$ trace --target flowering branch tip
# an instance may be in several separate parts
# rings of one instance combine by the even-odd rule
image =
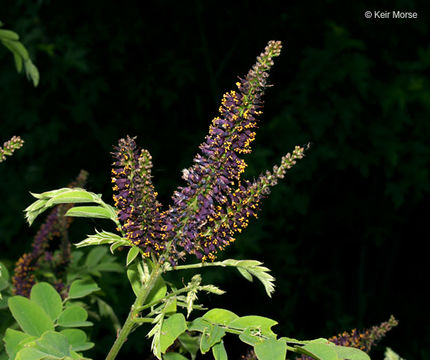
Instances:
[[[174,192],[171,205],[163,211],[160,203],[156,200],[157,194],[152,183],[150,171],[152,167],[151,158],[146,150],[139,151],[136,146],[135,139],[128,136],[120,141],[113,154],[112,179],[115,205],[121,225],[118,229],[132,245],[139,245],[147,257],[155,255],[170,261],[173,266],[187,254],[193,254],[202,261],[216,259],[216,253],[235,241],[235,236],[248,226],[250,216],[257,216],[260,202],[269,192],[269,188],[275,185],[296,162],[303,157],[304,147],[296,147],[293,152],[283,157],[280,165],[276,166],[253,182],[241,179],[247,165],[242,155],[251,153],[263,102],[262,98],[267,84],[268,72],[274,64],[273,58],[279,56],[282,46],[280,41],[270,41],[249,72],[236,83],[237,89],[227,92],[222,98],[218,116],[213,119],[204,142],[199,147],[199,152],[194,158],[192,166],[182,171],[182,177],[187,183]]]

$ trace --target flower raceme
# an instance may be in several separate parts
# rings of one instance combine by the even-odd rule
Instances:
[[[23,146],[24,142],[19,136],[13,136],[13,137],[4,143],[2,147],[0,147],[0,163],[6,160],[6,156],[10,156],[12,155],[14,151],[19,149]]]
[[[256,63],[245,77],[236,83],[237,91],[227,92],[223,97],[219,111],[219,116],[213,119],[204,142],[199,147],[200,151],[194,158],[192,166],[182,172],[186,185],[177,189],[173,194],[172,203],[168,209],[163,211],[151,181],[151,159],[148,151],[138,151],[133,138],[121,139],[113,154],[114,160],[112,175],[115,205],[121,225],[119,229],[130,242],[143,248],[146,256],[152,254],[166,258],[174,265],[187,254],[193,254],[203,261],[215,259],[217,253],[235,240],[235,234],[247,227],[250,217],[256,216],[261,199],[268,195],[270,187],[276,185],[278,180],[284,177],[286,172],[297,160],[302,158],[304,150],[301,146],[283,157],[280,165],[275,167],[254,181],[242,180],[241,176],[247,165],[241,156],[251,152],[251,144],[255,139],[258,117],[261,113],[263,92],[267,86],[268,72],[273,64],[273,58],[279,56],[282,44],[278,41],[270,41],[264,51],[257,59]]]
[[[134,139],[128,137],[119,141],[119,145],[115,147],[115,151],[112,155],[116,161],[113,163],[112,176],[113,189],[115,192],[114,198],[115,206],[118,210],[118,218],[122,225],[118,230],[123,232],[128,240],[135,245],[143,246],[145,255],[148,256],[152,253],[158,253],[165,248],[161,228],[164,215],[160,210],[162,205],[156,200],[157,195],[152,184],[151,177],[151,170],[152,166],[151,157],[147,150],[138,151]]]
[[[383,322],[379,325],[374,326],[363,331],[358,331],[354,328],[350,333],[344,332],[328,339],[330,341],[337,345],[344,346],[350,346],[358,348],[368,353],[388,332],[398,325],[398,321],[392,314],[388,321]]]
[[[369,353],[374,346],[393,328],[399,324],[392,314],[388,321],[382,323],[362,331],[358,331],[357,329],[354,329],[349,332],[344,332],[328,339],[328,340],[336,345],[340,346],[353,347],[361,350],[367,353]],[[299,358],[296,358],[296,360],[312,360],[312,358],[304,355]]]
[[[33,241],[31,253],[24,253],[18,260],[15,265],[14,275],[12,279],[13,283],[14,294],[29,297],[31,289],[36,282],[36,278],[35,273],[40,267],[41,262],[49,262],[55,270],[65,267],[70,262],[70,243],[66,234],[67,231],[74,218],[63,216],[74,204],[62,204],[56,206],[48,215],[45,221],[41,226]],[[67,186],[70,187],[83,187],[87,180],[88,174],[85,170],[82,170],[74,181]],[[53,260],[52,253],[47,250],[52,246],[52,242],[59,237],[60,241],[59,247],[60,251],[59,255]],[[55,271],[58,277],[55,286],[60,291],[64,286],[61,277],[61,271]]]

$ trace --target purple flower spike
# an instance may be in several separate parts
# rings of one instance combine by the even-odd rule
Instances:
[[[33,258],[31,254],[23,254],[16,263],[15,268],[14,275],[12,278],[14,289],[14,294],[29,297],[32,286],[35,284],[35,277],[34,272],[35,270]]]
[[[156,199],[157,194],[154,189],[151,179],[151,170],[152,166],[150,153],[146,150],[138,151],[134,139],[128,136],[126,139],[121,139],[113,154],[115,160],[113,164],[112,176],[113,189],[115,193],[114,197],[115,205],[118,210],[118,217],[122,227],[119,229],[132,244],[138,245],[143,249],[146,256],[150,256],[151,253],[159,254],[160,251],[164,249],[164,240],[162,232],[162,220],[164,215],[160,211],[161,205]]]
[[[70,242],[68,241],[67,230],[73,220],[73,217],[64,217],[64,215],[74,204],[62,204],[56,206],[48,215],[46,219],[37,232],[32,244],[32,252],[24,255],[18,260],[15,266],[15,274],[13,278],[14,292],[16,295],[29,296],[32,287],[35,283],[36,279],[35,274],[40,267],[41,262],[51,263],[50,266],[57,276],[62,276],[62,269],[70,262]],[[83,187],[89,174],[85,170],[81,170],[76,180],[69,184],[68,187]],[[53,239],[60,238],[60,255],[55,262],[52,253],[46,250],[52,245]]]
[[[173,197],[173,204],[169,209],[166,221],[172,229],[168,237],[173,239],[174,245],[184,248],[187,253],[194,253],[198,258],[204,253],[201,257],[203,261],[207,259],[214,260],[216,251],[221,250],[234,240],[233,236],[234,230],[224,223],[228,216],[228,200],[246,167],[246,163],[240,156],[251,152],[250,144],[254,141],[257,124],[257,118],[261,113],[262,102],[261,98],[267,85],[267,72],[273,64],[272,58],[280,55],[281,43],[277,41],[271,41],[262,54],[258,57],[257,62],[245,77],[236,83],[239,91],[230,91],[224,95],[219,109],[220,115],[213,120],[209,130],[209,134],[199,148],[201,152],[195,156],[193,166],[183,170],[183,178],[188,185],[177,190]],[[192,240],[192,247],[184,247],[188,243],[187,238]],[[188,232],[183,230],[187,224]]]
[[[389,320],[378,325],[361,331],[354,329],[349,332],[344,332],[328,339],[331,342],[339,346],[344,346],[357,348],[367,353],[376,345],[378,341],[382,339],[392,328],[398,325],[398,321],[392,315]],[[302,356],[296,360],[312,360],[312,357]]]
[[[217,252],[223,249],[235,240],[235,234],[242,231],[249,224],[249,217],[256,216],[260,200],[269,193],[269,187],[276,185],[278,179],[283,178],[287,169],[295,164],[295,160],[303,157],[303,148],[297,147],[291,155],[287,154],[282,160],[281,164],[252,183],[240,178],[247,165],[241,156],[251,153],[251,144],[255,138],[257,125],[262,106],[262,96],[267,85],[268,72],[273,64],[273,58],[280,54],[281,46],[280,41],[271,41],[247,75],[236,83],[237,91],[227,92],[223,97],[219,111],[219,116],[213,119],[204,142],[199,147],[200,151],[194,158],[192,166],[182,171],[182,177],[187,185],[177,188],[172,197],[173,203],[165,212],[161,211],[161,206],[156,200],[157,194],[153,187],[150,174],[151,165],[149,152],[144,151],[138,152],[134,139],[128,137],[119,141],[119,146],[115,148],[113,169],[114,199],[121,225],[119,229],[130,242],[143,248],[147,256],[151,254],[159,255],[163,250],[162,258],[167,260],[174,265],[187,254],[194,254],[200,261],[214,260]]]

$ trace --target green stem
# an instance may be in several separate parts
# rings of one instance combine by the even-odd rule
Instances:
[[[158,304],[159,303],[164,302],[170,298],[174,296],[178,295],[182,293],[187,292],[194,286],[190,285],[181,289],[170,292],[168,295],[163,298],[144,305],[138,308],[138,310],[139,312]]]
[[[150,275],[148,281],[143,285],[139,291],[135,301],[132,306],[127,318],[115,341],[106,358],[106,360],[114,360],[122,346],[127,339],[127,337],[131,331],[136,322],[134,321],[138,318],[139,310],[142,306],[147,298],[150,292],[153,288],[156,282],[161,275],[161,267],[159,263],[156,263],[154,268]]]
[[[146,317],[142,318],[138,317],[133,320],[133,322],[139,324],[147,323],[151,323],[155,320],[152,318],[148,318]]]

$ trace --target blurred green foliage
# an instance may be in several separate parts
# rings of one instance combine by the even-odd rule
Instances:
[[[14,59],[16,68],[19,74],[24,68],[28,79],[31,79],[35,87],[38,85],[40,76],[36,66],[32,63],[31,59],[27,50],[19,40],[19,35],[11,30],[6,29],[2,29],[3,24],[0,20],[0,41],[2,44],[4,46],[12,52]]]
[[[237,75],[244,75],[269,39],[282,40],[285,47],[273,70],[261,125],[247,171],[249,178],[269,167],[296,144],[311,144],[306,156],[265,203],[261,215],[224,256],[263,260],[278,280],[274,299],[261,305],[265,295],[242,302],[249,285],[235,275],[225,280],[212,271],[206,273],[229,293],[220,299],[239,314],[252,313],[276,318],[284,328],[279,332],[305,338],[333,335],[355,327],[370,327],[394,314],[401,323],[382,345],[396,342],[396,350],[406,358],[428,358],[423,339],[430,337],[429,319],[422,285],[427,271],[423,244],[428,238],[426,201],[429,195],[430,134],[430,45],[428,41],[429,7],[424,1],[383,1],[374,9],[359,3],[345,3],[338,0],[287,5],[282,1],[270,1],[249,6],[247,1],[226,2],[210,1],[181,2],[165,1],[150,5],[132,0],[125,7],[113,1],[75,2],[17,1],[3,7],[2,19],[6,28],[17,32],[42,75],[37,90],[15,73],[11,56],[5,48],[0,49],[1,138],[21,135],[26,146],[1,167],[0,249],[2,258],[16,259],[28,247],[37,227],[27,228],[22,211],[32,201],[28,191],[40,192],[64,186],[83,168],[90,172],[89,189],[110,198],[110,147],[127,134],[138,137],[137,142],[153,154],[155,184],[165,205],[180,182],[181,169],[189,165],[218,107],[222,94],[233,87]],[[416,20],[364,19],[364,10],[390,10],[418,11]],[[71,228],[71,238],[77,241],[99,224],[79,221]],[[127,344],[129,353],[140,351],[132,336]]]

